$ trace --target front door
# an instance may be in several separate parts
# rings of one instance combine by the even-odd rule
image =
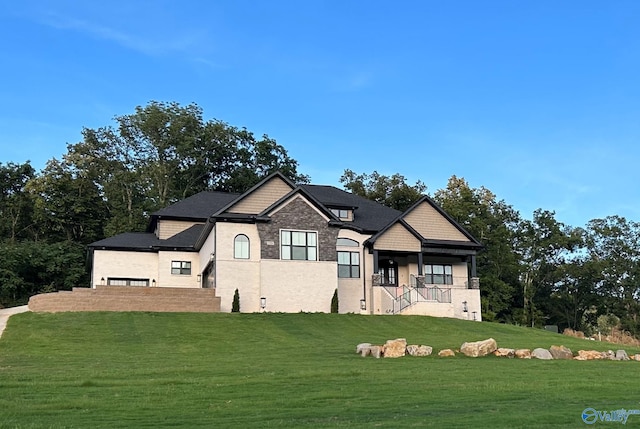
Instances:
[[[381,281],[383,285],[390,285],[397,286],[398,282],[397,275],[397,264],[392,260],[386,259],[379,262],[379,272],[381,277]]]

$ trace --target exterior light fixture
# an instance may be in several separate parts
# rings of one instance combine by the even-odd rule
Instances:
[[[105,279],[103,276],[101,279],[101,285],[104,285],[105,283]]]
[[[366,301],[365,299],[361,299],[360,302],[360,309],[362,310],[366,310]]]
[[[156,281],[154,278],[152,281],[152,287],[155,287],[156,285]]]
[[[462,303],[463,307],[463,312],[467,313],[468,312],[468,308],[467,301],[463,301]]]
[[[266,307],[266,297],[261,297],[260,300],[260,306],[263,311]]]
[[[474,322],[475,321],[477,320],[477,316],[475,315],[477,315],[477,311],[473,311],[472,313],[473,317]]]
[[[199,283],[200,285],[202,278],[201,274],[199,274],[195,277],[197,278],[197,283]]]

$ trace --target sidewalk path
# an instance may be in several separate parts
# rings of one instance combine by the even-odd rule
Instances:
[[[2,335],[6,326],[8,320],[11,315],[25,312],[29,310],[27,305],[22,306],[0,309],[0,339]]]

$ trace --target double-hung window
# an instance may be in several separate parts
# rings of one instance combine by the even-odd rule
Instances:
[[[171,274],[178,275],[190,275],[191,273],[191,262],[189,261],[172,261],[171,264]]]
[[[425,284],[440,284],[453,285],[452,265],[432,264],[425,264]]]
[[[360,278],[360,269],[359,262],[360,252],[337,251],[338,263],[338,278]]]
[[[281,249],[281,259],[286,260],[304,260],[317,261],[317,232],[302,231],[282,230],[280,235]]]

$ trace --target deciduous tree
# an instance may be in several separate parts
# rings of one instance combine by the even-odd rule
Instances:
[[[353,194],[361,196],[401,211],[406,210],[421,198],[426,191],[426,186],[422,182],[418,181],[413,185],[409,185],[406,181],[405,177],[397,173],[391,176],[380,175],[376,170],[370,174],[357,174],[351,170],[346,169],[340,179],[340,183]]]

